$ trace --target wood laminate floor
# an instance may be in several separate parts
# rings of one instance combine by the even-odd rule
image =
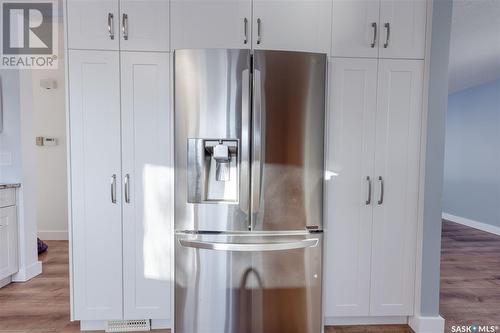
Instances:
[[[452,325],[462,324],[466,325],[470,323],[500,325],[500,237],[449,222],[444,222],[443,229],[441,295],[441,313],[446,320],[448,333]],[[51,333],[60,332],[64,333],[79,332],[79,322],[70,322],[69,314],[68,242],[64,241],[48,241],[49,251],[39,257],[43,264],[43,274],[25,283],[14,283],[0,289],[0,332],[5,333],[36,332]],[[376,326],[349,326],[327,327],[325,333],[413,333],[407,325],[378,325]],[[166,333],[170,330],[155,330],[154,333]]]
[[[446,321],[446,333],[451,332],[451,325],[487,325],[500,326],[500,236],[488,233],[451,222],[444,221],[442,231],[441,283],[441,294],[440,311],[441,315]]]

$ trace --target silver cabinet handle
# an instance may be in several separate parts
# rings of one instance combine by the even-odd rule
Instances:
[[[124,13],[123,12],[122,19],[122,31],[124,40],[128,40],[128,15]]]
[[[380,185],[380,197],[378,201],[378,205],[382,205],[384,201],[384,181],[382,176],[379,176],[378,181],[379,179]]]
[[[367,204],[365,205],[369,205],[371,204],[372,190],[372,184],[371,180],[369,176],[367,176],[366,179],[368,186],[368,197],[365,203]]]
[[[244,44],[247,44],[248,40],[248,32],[247,34],[248,21],[246,17],[244,19]]]
[[[130,175],[128,174],[126,174],[124,179],[125,195],[125,201],[126,203],[130,203]]]
[[[231,243],[209,242],[194,240],[179,240],[180,246],[201,249],[224,251],[245,252],[275,251],[287,250],[314,247],[318,245],[319,240],[315,238],[316,239],[306,239],[297,241],[289,242],[254,243]]]
[[[374,48],[376,44],[377,34],[377,23],[375,22],[373,22],[371,26],[372,26],[373,30],[373,39],[371,44],[371,48]]]
[[[111,40],[114,40],[114,15],[112,13],[108,13],[108,28],[109,36]]]
[[[384,24],[384,26],[386,29],[386,40],[384,44],[384,48],[387,48],[389,46],[390,34],[390,22],[389,24],[388,22]]]
[[[113,204],[116,203],[116,174],[113,174],[111,178],[111,189],[110,187],[111,193],[111,201]]]
[[[261,44],[261,20],[259,17],[257,20],[257,44]]]

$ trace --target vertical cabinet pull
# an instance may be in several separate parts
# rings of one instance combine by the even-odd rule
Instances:
[[[378,181],[379,179],[380,185],[380,197],[378,201],[378,205],[382,205],[384,201],[384,181],[382,176],[379,176]]]
[[[125,193],[125,201],[126,203],[130,203],[130,175],[128,174],[126,174],[124,179]]]
[[[123,12],[122,19],[122,28],[123,36],[124,40],[128,40],[128,15],[124,13]]]
[[[261,20],[259,17],[257,20],[257,44],[261,44]]]
[[[371,204],[372,188],[371,180],[369,176],[367,176],[366,179],[368,186],[368,197],[365,203],[367,204],[365,205],[369,205]]]
[[[374,21],[371,25],[373,29],[373,39],[371,44],[371,48],[375,48],[377,36],[377,23],[375,22]]]
[[[114,15],[112,13],[108,13],[108,19],[107,24],[108,22],[108,28],[109,36],[111,40],[114,40]]]
[[[384,26],[386,29],[386,40],[384,44],[384,48],[387,48],[389,46],[390,36],[390,22],[389,24],[388,22],[384,24]]]
[[[116,174],[113,174],[111,178],[111,186],[110,191],[111,189],[111,201],[114,205],[116,202]]]
[[[248,40],[248,32],[247,34],[248,21],[246,17],[244,19],[244,44],[247,44]]]

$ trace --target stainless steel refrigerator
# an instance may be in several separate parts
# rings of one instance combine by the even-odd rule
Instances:
[[[317,333],[322,332],[322,224],[323,202],[325,101],[327,57],[322,54],[256,50],[208,49],[204,50],[177,50],[174,55],[175,141],[175,314],[174,325],[176,333]]]

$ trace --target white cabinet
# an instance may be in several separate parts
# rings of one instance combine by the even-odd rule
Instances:
[[[328,118],[327,171],[330,178],[326,183],[327,202],[326,206],[327,226],[325,246],[325,316],[365,315],[369,312],[371,236],[372,228],[372,207],[368,185],[373,178],[374,166],[373,151],[374,153],[377,78],[377,59],[342,59],[333,59],[330,68],[330,113]]]
[[[252,4],[251,0],[171,0],[171,28],[172,50],[176,49],[191,48],[234,48],[238,49],[251,47],[251,22]]]
[[[378,80],[378,104],[376,126],[375,155],[376,201],[373,206],[372,272],[371,315],[404,315],[413,313],[417,219],[419,165],[423,72],[423,61],[413,60],[380,60]]]
[[[0,189],[0,287],[10,282],[10,277],[18,271],[18,230],[17,215],[15,203],[15,193],[17,191],[13,188],[9,188],[5,189]]]
[[[70,124],[72,228],[73,270],[73,299],[75,319],[118,319],[122,317],[122,250],[121,191],[120,120],[120,110],[119,51],[86,51],[70,50],[69,57]]]
[[[121,52],[122,130],[122,163],[124,183],[123,212],[123,248],[124,318],[131,319],[143,318],[154,319],[170,319],[170,307],[171,267],[173,256],[171,249],[173,236],[172,225],[173,200],[172,193],[173,186],[172,139],[171,116],[169,102],[169,54],[165,53]]]
[[[419,164],[423,71],[423,61],[417,60],[356,59],[334,58],[332,67],[330,115],[328,125],[330,136],[328,140],[327,166],[331,178],[327,183],[326,191],[327,197],[326,228],[325,282],[326,316],[402,316],[413,314]]]
[[[68,48],[73,49],[89,49],[118,50],[119,46],[119,4],[118,0],[102,0],[98,1],[92,0],[67,0],[67,6]]]
[[[161,52],[130,52],[69,50],[69,69],[71,160],[73,276],[73,299],[75,319],[84,320],[143,319],[170,319],[171,286],[172,202],[171,124],[169,71],[170,54]]]
[[[75,49],[118,50],[118,49],[138,51],[169,51],[169,0],[105,0],[101,1],[89,0],[67,0],[68,49]]]
[[[424,59],[425,51],[426,19],[426,1],[414,0],[335,0],[333,6],[333,31],[332,54],[336,57],[370,57],[393,58]]]
[[[258,49],[299,51],[325,53],[329,53],[331,46],[332,0],[289,0],[285,1],[275,0],[254,0],[253,5],[253,48]]]

